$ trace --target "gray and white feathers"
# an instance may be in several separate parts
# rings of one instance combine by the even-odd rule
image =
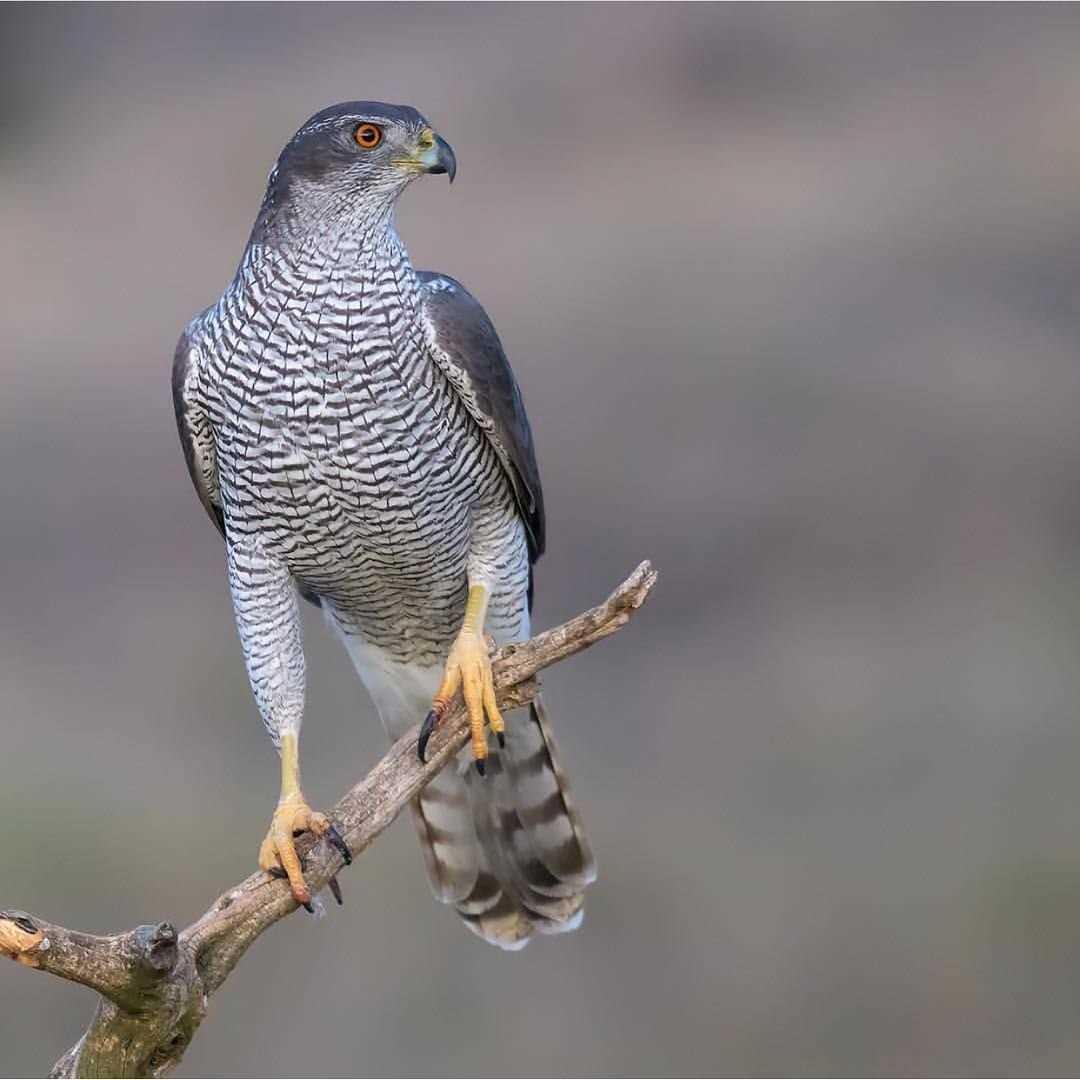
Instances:
[[[229,581],[248,673],[261,715],[275,741],[302,722],[305,678],[297,592],[318,604],[350,653],[392,737],[423,717],[462,619],[468,583],[482,579],[491,589],[486,628],[500,643],[528,636],[533,564],[545,547],[544,505],[531,432],[516,382],[488,315],[458,281],[441,274],[414,271],[392,220],[396,198],[422,172],[453,172],[453,153],[415,109],[354,101],[317,113],[287,144],[269,178],[265,197],[238,271],[219,301],[190,323],[177,348],[173,372],[174,403],[187,466],[201,501],[226,540]],[[509,719],[506,751],[493,755],[488,783],[451,765],[420,796],[413,810],[433,888],[482,937],[513,949],[537,931],[572,929],[580,919],[582,892],[596,871],[556,758],[542,706]],[[378,123],[382,140],[373,151],[349,143],[359,123]]]

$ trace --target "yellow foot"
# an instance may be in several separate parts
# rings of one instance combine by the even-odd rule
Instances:
[[[313,911],[310,891],[304,879],[300,860],[295,847],[295,838],[307,830],[319,837],[324,836],[341,854],[346,864],[351,863],[351,854],[337,830],[324,814],[312,810],[301,795],[295,794],[282,799],[275,810],[269,830],[261,845],[258,860],[260,868],[277,876],[287,876],[295,900],[310,912]],[[335,882],[333,891],[339,903],[341,898]]]
[[[487,753],[486,724],[495,732],[501,746],[505,745],[505,724],[497,707],[493,683],[489,641],[477,632],[463,627],[448,656],[443,680],[434,698],[432,708],[422,725],[417,749],[421,761],[425,761],[425,752],[430,737],[443,718],[455,694],[460,688],[469,714],[472,750],[477,771],[484,776]]]

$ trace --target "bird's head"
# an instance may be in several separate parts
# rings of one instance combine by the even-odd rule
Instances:
[[[359,223],[387,217],[401,192],[416,178],[427,173],[446,174],[452,182],[457,168],[453,149],[415,108],[368,101],[353,101],[330,106],[313,115],[286,144],[269,179],[265,208],[275,217],[287,210],[290,217],[321,219],[324,225],[336,217]]]

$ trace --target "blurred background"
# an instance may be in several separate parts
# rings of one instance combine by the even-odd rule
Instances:
[[[1074,1073],[1080,1068],[1080,717],[1080,10],[1074,7],[164,6],[6,6],[0,14],[0,476],[0,903],[98,933],[167,918],[184,925],[251,869],[277,793],[277,764],[249,694],[225,583],[221,543],[191,491],[175,433],[168,374],[179,329],[231,279],[278,149],[312,111],[362,96],[418,105],[457,149],[459,181],[415,185],[399,217],[414,263],[462,278],[492,313],[522,385],[535,431],[549,510],[549,553],[539,567],[536,624],[547,627],[601,598],[644,556],[662,572],[653,601],[628,631],[548,674],[545,693],[601,867],[582,931],[505,956],[474,939],[430,897],[409,822],[398,822],[343,878],[347,906],[319,920],[293,916],[259,942],[213,1005],[181,1076]],[[315,805],[329,805],[385,748],[375,715],[338,644],[309,617],[305,786]],[[0,966],[0,1073],[39,1075],[80,1035],[93,1003],[84,990],[9,964]]]

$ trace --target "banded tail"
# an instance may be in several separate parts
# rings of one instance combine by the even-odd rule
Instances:
[[[480,777],[473,767],[468,746],[425,787],[411,805],[430,884],[436,899],[454,906],[472,932],[503,949],[521,949],[535,933],[562,933],[578,928],[583,918],[584,890],[596,877],[596,866],[563,772],[542,701],[538,696],[530,708],[506,715],[505,749],[491,737],[486,776]],[[342,633],[341,637],[391,739],[402,737],[426,714],[442,674],[441,668],[401,663],[357,637]]]
[[[595,863],[558,760],[557,751],[540,697],[533,705],[508,717],[505,749],[491,744],[484,778],[472,768],[468,747],[426,787],[411,806],[433,892],[440,901],[453,904],[472,932],[503,949],[521,949],[535,933],[552,934],[576,930],[583,918],[584,890],[596,877]]]

